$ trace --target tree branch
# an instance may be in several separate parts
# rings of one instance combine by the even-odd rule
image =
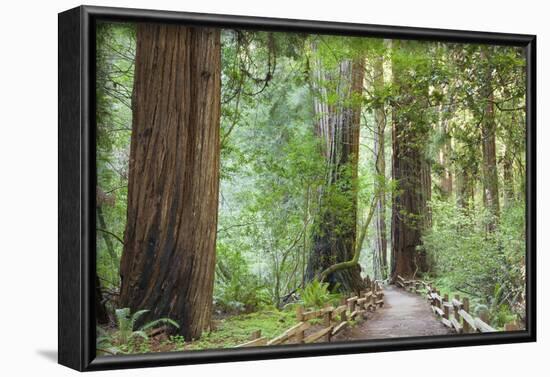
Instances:
[[[112,236],[113,237],[123,245],[124,245],[124,242],[120,237],[113,233],[107,230],[101,228],[97,228],[96,230]]]

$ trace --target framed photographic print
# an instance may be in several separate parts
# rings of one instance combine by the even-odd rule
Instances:
[[[535,35],[524,35],[82,6],[59,14],[59,363],[81,371],[106,369],[535,341]]]

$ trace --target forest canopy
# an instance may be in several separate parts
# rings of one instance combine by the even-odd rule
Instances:
[[[100,22],[97,26],[96,84],[97,156],[97,258],[96,303],[100,330],[110,335],[124,352],[150,352],[151,344],[130,345],[128,334],[121,338],[121,324],[127,326],[132,313],[140,311],[135,327],[159,320],[175,334],[167,342],[182,350],[185,342],[203,338],[203,343],[191,343],[188,349],[231,346],[239,342],[221,330],[228,341],[208,341],[220,319],[238,319],[253,314],[264,321],[264,332],[281,330],[269,313],[283,313],[295,302],[322,295],[338,295],[365,290],[366,279],[391,283],[399,276],[433,281],[450,292],[468,295],[476,311],[488,311],[491,325],[501,329],[510,320],[525,322],[526,72],[524,50],[519,47],[223,29],[219,30]]]

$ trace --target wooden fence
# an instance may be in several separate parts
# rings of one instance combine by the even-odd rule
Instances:
[[[415,293],[425,293],[428,301],[434,314],[439,318],[444,325],[452,329],[457,333],[473,333],[478,332],[485,333],[498,331],[487,323],[488,322],[487,313],[483,311],[478,318],[470,314],[469,298],[458,295],[451,299],[448,294],[443,294],[430,283],[419,280],[407,280],[398,275],[395,284],[400,287],[408,291]],[[519,329],[516,323],[512,322],[505,325],[505,331],[514,331]]]
[[[338,307],[334,307],[328,304],[324,308],[306,311],[302,305],[296,306],[296,318],[298,323],[288,329],[279,335],[271,339],[261,336],[261,330],[255,331],[251,336],[251,340],[243,344],[238,345],[237,347],[242,347],[286,344],[290,343],[299,344],[313,343],[321,339],[325,342],[330,342],[332,338],[349,325],[352,321],[356,319],[360,320],[365,318],[364,314],[368,311],[375,311],[377,307],[383,306],[384,302],[384,294],[380,284],[378,281],[371,282],[369,290],[361,293],[361,295],[347,298],[343,298]],[[314,322],[318,322],[321,321],[323,327],[312,332],[308,330],[315,326]]]

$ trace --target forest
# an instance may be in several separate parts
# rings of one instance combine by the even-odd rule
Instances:
[[[450,294],[468,296],[473,313],[483,313],[490,325],[501,331],[510,320],[525,325],[526,149],[526,61],[523,48],[507,46],[193,27],[160,24],[99,22],[96,37],[96,150],[97,182],[96,205],[97,256],[95,300],[98,352],[105,355],[234,347],[247,341],[254,330],[272,338],[295,324],[296,304],[313,309],[365,291],[372,280],[389,287],[399,277],[433,282]]]

